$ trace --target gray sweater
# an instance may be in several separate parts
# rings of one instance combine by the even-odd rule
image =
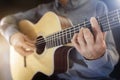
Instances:
[[[17,25],[19,21],[23,19],[27,19],[33,22],[34,23],[38,21],[46,12],[51,11],[55,12],[55,13],[60,15],[65,16],[71,20],[73,24],[76,24],[82,22],[87,18],[89,21],[90,17],[97,16],[99,16],[107,12],[107,8],[104,3],[98,0],[69,0],[67,6],[63,6],[57,1],[59,0],[55,0],[55,2],[53,2],[46,4],[42,4],[38,6],[37,7],[32,9],[25,12],[21,12],[11,15],[9,15],[5,17],[1,20],[0,26],[2,34],[3,34],[8,41],[11,36],[12,35],[17,32],[19,31]],[[113,69],[115,64],[118,62],[118,58],[119,58],[118,54],[116,50],[111,31],[108,31],[107,34],[106,40],[107,48],[104,56],[96,60],[91,60],[91,61],[84,59],[84,57],[79,54],[75,49],[72,50],[70,56],[70,60],[71,60],[73,65],[69,70],[68,72],[60,74],[58,74],[58,77],[63,78],[67,80],[99,80],[104,78],[108,78],[109,76],[109,75]],[[88,66],[85,66],[86,65]]]
[[[58,14],[68,17],[72,22],[74,24],[76,24],[85,20],[86,17],[89,20],[90,17],[100,15],[104,13],[105,13],[107,8],[106,7],[102,2],[94,0],[69,0],[69,1],[68,5],[64,7],[59,4],[58,0],[55,0],[55,2],[51,2],[53,3],[39,5],[38,7],[32,9],[25,12],[20,12],[16,14],[11,15],[4,17],[1,21],[1,31],[3,34],[4,36],[5,34],[6,39],[9,40],[10,36],[19,30],[15,29],[17,28],[17,24],[20,20],[25,19],[27,19],[33,22],[37,22],[44,14],[45,13],[49,11],[53,11],[57,13]]]

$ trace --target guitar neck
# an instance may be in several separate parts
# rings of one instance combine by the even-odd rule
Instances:
[[[81,27],[85,27],[90,29],[91,31],[91,26],[90,21],[87,21],[87,20],[83,22],[73,26],[69,28],[63,30],[59,32],[53,34],[46,37],[44,43],[46,43],[46,47],[49,48],[65,44],[70,43],[72,38],[75,33],[78,33],[81,28]],[[100,25],[101,31],[103,32],[108,31],[116,27],[120,26],[120,10],[118,9],[116,10],[115,10],[101,16],[96,17],[97,20]]]

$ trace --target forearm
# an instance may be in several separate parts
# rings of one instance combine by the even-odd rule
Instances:
[[[109,73],[111,73],[114,68],[114,67],[117,63],[119,59],[119,55],[116,49],[116,48],[113,38],[111,31],[107,33],[106,40],[107,48],[105,53],[101,58],[94,60],[85,60],[85,62],[88,66],[88,68],[93,69],[94,71],[94,69],[100,73],[100,74],[105,75],[109,75]]]
[[[10,38],[14,33],[19,32],[18,25],[19,21],[26,19],[30,21],[35,22],[36,20],[36,16],[37,18],[36,13],[37,9],[36,11],[37,8],[33,8],[35,9],[32,9],[28,11],[24,12],[20,12],[12,15],[7,16],[2,19],[1,20],[0,25],[0,29],[3,36],[9,41],[10,41]]]
[[[17,23],[15,19],[12,15],[8,16],[7,16],[2,19],[1,20],[0,25],[0,29],[3,36],[9,41],[9,39],[11,36],[12,35],[17,32],[19,32],[17,27]]]

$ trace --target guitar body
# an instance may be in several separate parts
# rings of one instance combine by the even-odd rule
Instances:
[[[44,49],[40,55],[39,55],[35,52],[32,54],[26,57],[26,66],[24,65],[25,63],[24,57],[19,54],[19,53],[15,51],[13,47],[11,45],[10,49],[11,51],[10,56],[11,72],[13,80],[31,80],[36,73],[39,72],[40,72],[48,76],[50,76],[55,73],[67,72],[69,65],[68,66],[69,61],[68,58],[69,52],[71,48],[71,47],[60,46],[49,48],[44,47]],[[48,12],[35,24],[32,23],[26,20],[20,22],[19,27],[21,32],[22,32],[30,38],[32,39],[36,39],[38,35],[39,36],[42,36],[44,38],[49,35],[54,33],[60,31],[66,27],[63,24],[65,24],[66,25],[66,23],[62,23],[60,20],[60,19],[55,13],[49,12]],[[67,23],[67,28],[69,25],[67,21]],[[62,25],[63,27],[63,28],[61,27]]]
[[[52,12],[47,12],[38,23],[34,24],[26,20],[20,22],[19,27],[20,31],[22,32],[30,38],[33,39],[38,39],[41,35],[42,37],[42,39],[46,42],[43,43],[49,43],[49,39],[47,42],[47,40],[45,41],[44,38],[48,39],[48,38],[50,39],[57,36],[58,37],[53,40],[52,39],[52,44],[54,44],[54,45],[46,47],[47,46],[46,44],[42,45],[44,44],[39,45],[37,49],[33,54],[26,57],[26,67],[25,64],[25,58],[17,53],[12,46],[10,47],[11,49],[10,57],[11,71],[13,79],[14,80],[31,80],[36,73],[39,72],[46,76],[50,76],[55,73],[55,74],[58,73],[65,72],[68,70],[69,64],[68,66],[69,61],[68,58],[69,52],[72,48],[70,46],[72,46],[71,43],[69,47],[69,45],[68,43],[70,43],[73,36],[74,34],[79,32],[79,28],[80,30],[82,26],[91,30],[91,26],[90,21],[85,21],[76,25],[75,25],[72,27],[65,29],[67,27],[72,26],[69,20],[64,17],[60,17],[54,13]],[[118,9],[111,12],[108,13],[110,14],[105,14],[98,17],[96,17],[98,22],[99,24],[100,22],[100,27],[101,31],[105,32],[120,26],[120,9]],[[61,43],[59,46],[59,42],[55,44],[54,40],[55,40],[60,41]],[[67,45],[67,47],[62,45],[65,44]],[[40,55],[36,54],[39,53],[40,53]],[[51,35],[52,33],[52,37]],[[63,30],[64,29],[66,30]],[[38,42],[39,44],[39,41]]]

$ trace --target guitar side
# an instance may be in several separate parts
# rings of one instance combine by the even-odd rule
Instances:
[[[13,80],[31,80],[34,75],[38,72],[44,73],[44,74],[48,76],[52,75],[57,68],[56,66],[60,66],[58,65],[55,66],[55,63],[57,62],[54,62],[56,58],[55,57],[56,53],[58,53],[57,51],[61,50],[59,49],[60,50],[55,50],[59,47],[48,48],[50,49],[45,48],[43,52],[41,53],[43,54],[38,55],[36,52],[26,57],[26,68],[24,65],[24,57],[22,56],[14,50],[14,49],[11,45],[10,50],[11,48],[10,61],[11,71]],[[45,14],[36,24],[32,24],[31,22],[24,20],[26,21],[21,21],[20,23],[20,27],[19,27],[21,31],[22,32],[30,38],[32,39],[36,39],[36,37],[40,35],[44,37],[45,37],[58,31],[61,31],[62,30],[61,23],[58,17],[55,13],[49,12]],[[66,54],[65,61],[66,59],[66,65],[68,62],[68,54]],[[70,46],[68,49],[67,47],[65,53],[67,53],[71,48]],[[67,66],[66,69],[68,69],[68,65],[65,66]]]

